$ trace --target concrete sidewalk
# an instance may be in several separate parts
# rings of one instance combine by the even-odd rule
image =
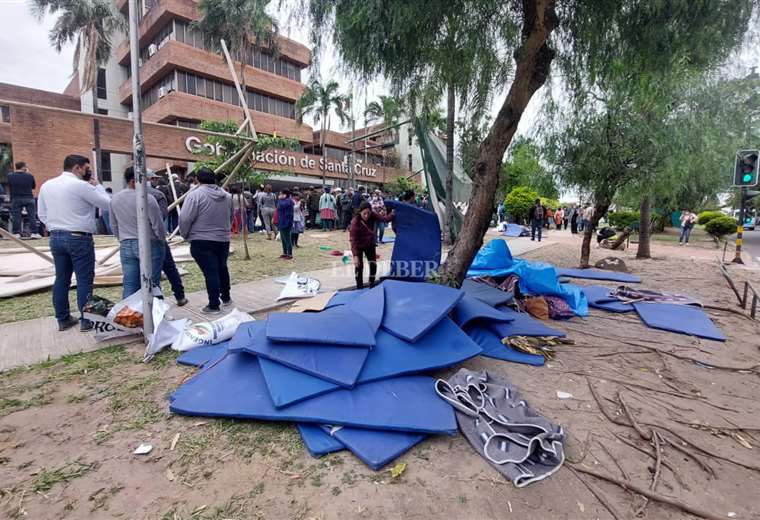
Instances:
[[[109,345],[125,344],[125,338],[117,338],[109,342],[96,343],[91,333],[80,333],[77,327],[64,332],[58,332],[54,317],[46,317],[0,325],[0,371],[59,358],[65,355],[93,351]],[[286,305],[290,301],[276,302],[283,286],[275,282],[275,278],[267,278],[261,280],[233,285],[231,293],[236,308],[252,314],[264,312]],[[298,274],[318,279],[321,283],[320,292],[325,292],[354,287],[353,265],[342,266]],[[195,322],[208,321],[210,317],[203,314],[199,310],[208,302],[205,290],[187,294],[189,302],[186,306],[180,308],[173,305],[169,312],[172,319],[188,318]],[[526,238],[508,239],[513,256],[553,244],[552,240],[548,238],[539,243]],[[378,273],[387,273],[387,263],[380,262]],[[499,236],[494,232],[486,235],[486,242]],[[167,300],[173,304],[173,298]]]

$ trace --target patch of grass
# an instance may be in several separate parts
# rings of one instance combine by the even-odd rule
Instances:
[[[344,472],[341,478],[341,481],[343,484],[352,485],[356,482],[357,476],[354,470],[353,469],[348,471]]]
[[[337,496],[341,494],[341,490],[339,487],[335,486],[331,489],[331,493],[333,496]]]
[[[320,487],[322,484],[322,475],[319,473],[315,473],[311,478],[310,482],[312,486],[316,487]]]
[[[256,484],[249,494],[250,497],[254,497],[259,495],[263,493],[265,486],[266,485],[262,482],[258,482],[260,483]]]
[[[12,413],[24,410],[31,408],[43,406],[52,402],[52,396],[48,393],[40,393],[29,399],[6,398],[0,397],[0,417],[8,415]]]
[[[460,504],[466,504],[468,501],[467,497],[462,495],[459,495],[457,498]]]
[[[45,492],[50,490],[55,484],[68,482],[77,478],[81,477],[90,471],[96,469],[97,463],[83,463],[79,461],[75,461],[55,469],[50,470],[46,468],[42,468],[32,486],[33,492]]]

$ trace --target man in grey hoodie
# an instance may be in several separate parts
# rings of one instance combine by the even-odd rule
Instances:
[[[183,204],[179,220],[179,231],[181,236],[190,243],[190,252],[204,274],[209,303],[201,311],[207,314],[219,314],[220,306],[229,307],[232,303],[230,292],[230,279],[227,263],[229,253],[232,210],[232,202],[231,195],[215,184],[215,172],[203,166],[196,174],[200,185],[187,195]]]

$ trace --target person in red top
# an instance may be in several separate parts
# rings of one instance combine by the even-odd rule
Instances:
[[[386,223],[393,220],[396,212],[392,211],[386,215],[381,215],[372,211],[372,207],[368,201],[362,201],[357,214],[353,219],[350,229],[350,242],[355,268],[356,283],[357,289],[363,289],[364,255],[369,263],[369,285],[374,287],[377,269],[376,258],[376,244],[375,223],[380,222]]]

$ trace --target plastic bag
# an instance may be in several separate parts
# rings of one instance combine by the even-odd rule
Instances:
[[[144,355],[144,361],[149,361],[163,348],[172,344],[188,325],[192,323],[189,319],[169,320],[165,318],[170,307],[163,299],[154,299],[152,312],[153,316],[154,333],[149,336],[149,340]]]
[[[306,298],[314,296],[318,293],[321,284],[319,280],[303,276],[299,276],[296,272],[292,272],[289,277],[275,280],[278,283],[283,283],[285,286],[276,300],[279,301],[283,299],[302,298]]]
[[[99,316],[106,317],[115,304],[111,301],[105,298],[93,294],[83,308],[84,313],[94,314]]]
[[[137,291],[123,300],[115,304],[109,312],[107,317],[112,323],[128,329],[135,329],[142,328],[143,324],[143,304],[141,296],[141,291]]]
[[[199,346],[216,344],[231,338],[234,334],[240,324],[245,322],[254,321],[252,317],[245,313],[234,308],[230,313],[212,322],[205,322],[194,324],[187,326],[172,344],[172,349],[180,351],[186,351]]]

